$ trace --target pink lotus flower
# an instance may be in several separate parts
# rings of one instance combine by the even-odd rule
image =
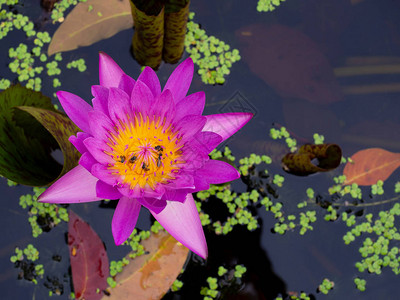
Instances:
[[[70,141],[82,155],[78,165],[49,187],[39,198],[40,202],[61,203],[72,203],[96,201],[103,199],[119,199],[112,221],[112,231],[116,245],[122,244],[130,235],[135,227],[141,206],[146,207],[165,229],[180,242],[202,257],[207,258],[207,247],[203,230],[192,193],[209,188],[209,184],[219,184],[239,178],[237,170],[227,163],[209,159],[208,154],[219,144],[237,131],[251,119],[252,113],[231,113],[202,116],[205,103],[205,92],[199,92],[186,96],[193,76],[193,62],[189,57],[176,68],[169,78],[162,91],[156,74],[151,68],[146,67],[136,81],[125,74],[119,66],[105,53],[100,53],[99,65],[100,85],[92,86],[93,107],[76,95],[62,91],[57,93],[60,102],[68,116],[82,131],[70,137]]]

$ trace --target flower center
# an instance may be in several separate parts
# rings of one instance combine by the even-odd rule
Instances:
[[[181,150],[180,140],[170,124],[167,128],[161,122],[160,118],[150,121],[148,117],[144,120],[141,114],[135,116],[133,121],[116,128],[117,135],[111,135],[107,144],[111,147],[112,151],[107,153],[114,159],[115,163],[108,165],[108,169],[112,170],[112,174],[119,176],[122,184],[128,184],[132,190],[137,184],[141,189],[147,185],[154,190],[157,183],[166,183],[171,180],[175,179],[174,174],[178,172],[180,164],[184,163],[181,158],[182,151]]]

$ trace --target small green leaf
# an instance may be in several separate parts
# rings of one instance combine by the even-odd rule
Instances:
[[[80,130],[67,116],[59,112],[38,108],[32,107],[22,106],[18,108],[28,113],[41,123],[56,140],[60,149],[64,155],[64,161],[63,168],[61,172],[57,178],[53,178],[53,181],[63,175],[76,166],[80,156],[79,152],[75,148],[68,140],[71,135],[75,135]]]
[[[79,158],[79,154],[68,140],[69,136],[76,133],[79,129],[64,115],[55,110],[49,98],[38,92],[33,91],[19,85],[15,85],[0,93],[0,174],[13,181],[23,184],[34,186],[44,186],[52,182],[75,166]],[[51,153],[60,148],[64,154],[64,166],[62,166],[52,157]]]
[[[16,182],[28,185],[37,186],[44,185],[55,179],[61,171],[62,166],[53,159],[50,154],[52,150],[57,149],[57,144],[51,134],[44,129],[34,118],[15,108],[22,105],[35,107],[55,111],[50,99],[37,92],[30,90],[19,85],[15,85],[0,93],[0,174],[9,179]]]

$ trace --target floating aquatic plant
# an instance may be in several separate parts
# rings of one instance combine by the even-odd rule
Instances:
[[[48,76],[60,75],[61,71],[59,67],[59,63],[62,59],[61,54],[57,54],[51,62],[42,49],[47,44],[52,40],[47,32],[38,32],[34,30],[34,24],[27,16],[2,9],[0,12],[0,39],[6,37],[9,32],[15,29],[24,31],[27,37],[33,40],[33,45],[21,43],[16,47],[11,47],[8,54],[11,60],[9,67],[12,73],[15,73],[20,83],[26,82],[26,87],[36,91],[41,91],[43,81],[41,77],[45,68]],[[8,88],[11,82],[8,78],[0,78],[0,90]],[[78,60],[78,69],[82,72],[86,68],[81,60]],[[53,85],[55,87],[61,86],[61,82],[58,78]],[[76,63],[72,62],[72,66]],[[12,2],[7,2],[7,4]]]
[[[241,280],[242,276],[246,273],[247,269],[245,266],[238,264],[234,268],[228,269],[223,266],[218,266],[218,277],[214,277],[210,276],[206,279],[208,286],[202,286],[199,294],[203,296],[203,300],[222,299],[224,295],[229,293],[229,288],[238,289],[241,285]]]
[[[284,0],[259,0],[257,4],[257,11],[262,12],[271,12],[275,10],[281,3],[282,2],[286,1]]]
[[[55,3],[54,7],[51,14],[51,18],[53,21],[53,23],[59,22],[63,22],[64,20],[64,14],[67,9],[71,6],[73,6],[79,3],[80,2],[87,2],[87,0],[62,0],[60,1]]]
[[[28,244],[26,248],[23,249],[15,248],[15,254],[10,257],[10,261],[13,263],[15,267],[21,269],[21,273],[19,275],[19,279],[23,278],[26,280],[31,281],[35,284],[38,284],[37,279],[38,277],[42,278],[44,274],[44,269],[42,264],[33,263],[39,259],[39,252],[32,244]]]
[[[28,194],[20,196],[19,205],[24,209],[28,208],[29,212],[29,222],[32,228],[32,234],[35,238],[42,234],[44,230],[48,231],[62,221],[68,222],[68,213],[66,208],[60,206],[55,204],[43,203],[38,202],[37,199],[41,193],[46,189],[40,188],[33,188],[34,195]]]
[[[318,290],[320,292],[324,294],[328,294],[330,290],[332,290],[334,286],[334,282],[326,278],[324,278],[322,283],[319,285]]]
[[[225,81],[225,76],[230,74],[230,69],[233,63],[241,59],[237,49],[230,50],[230,46],[224,42],[213,36],[208,36],[203,28],[202,30],[199,25],[193,21],[194,13],[190,13],[187,28],[188,31],[186,35],[185,46],[186,52],[188,52],[194,63],[198,65],[199,68],[198,73],[201,77],[203,82],[207,84],[223,84]]]

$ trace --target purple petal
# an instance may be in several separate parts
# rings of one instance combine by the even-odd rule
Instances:
[[[94,110],[98,110],[103,112],[104,114],[108,116],[108,105],[109,89],[99,85],[95,85],[91,87],[92,94],[94,97],[92,100],[92,102]]]
[[[96,185],[96,190],[97,196],[103,199],[112,199],[110,200],[120,199],[122,196],[118,189],[107,184],[100,180],[99,179]]]
[[[191,174],[198,169],[202,168],[207,160],[209,160],[209,156],[206,153],[195,147],[190,148],[185,146],[184,151],[182,158],[185,162],[186,163],[179,164],[174,165],[187,173],[188,170]]]
[[[86,139],[85,138],[84,143],[91,155],[100,163],[105,165],[109,164],[113,164],[115,162],[114,160],[110,155],[105,153],[105,151],[111,152],[111,148],[102,141],[98,139],[91,137],[90,137]]]
[[[110,170],[105,166],[101,164],[97,163],[92,166],[92,170],[91,171],[92,175],[103,181],[108,184],[112,186],[118,186],[118,184],[121,183],[117,180],[119,179],[117,175],[111,173],[113,172]]]
[[[195,150],[193,151],[204,153],[208,155],[210,152],[220,144],[222,140],[221,136],[213,132],[209,131],[204,131],[195,135],[191,141],[190,142],[188,146]]]
[[[159,213],[166,207],[167,203],[167,201],[165,200],[143,197],[145,198],[137,198],[140,204],[147,208],[150,211],[155,213]]]
[[[130,99],[128,95],[124,91],[117,88],[110,88],[108,105],[108,109],[111,120],[113,121],[115,125],[119,124],[119,120],[124,124],[128,124],[130,116],[133,116],[130,107]]]
[[[90,130],[88,122],[88,113],[94,109],[81,98],[71,93],[63,91],[60,91],[56,93],[59,100],[64,110],[69,117],[82,131],[90,133]]]
[[[164,126],[168,126],[169,122],[174,118],[175,112],[175,106],[171,92],[168,90],[166,90],[158,97],[151,110],[151,111],[150,115],[154,115],[157,119],[158,116],[162,120],[164,120],[164,118],[167,118],[165,122]]]
[[[210,188],[210,184],[205,180],[205,178],[195,175],[194,174],[194,179],[195,191],[194,189],[193,193],[198,191],[207,190]]]
[[[50,186],[45,192],[41,194],[38,200],[41,202],[52,203],[70,203],[89,202],[101,200],[102,199],[96,196],[96,184],[98,179],[90,174],[84,167],[78,165],[63,176]]]
[[[91,136],[90,134],[82,132],[77,132],[77,135],[75,136],[70,136],[68,140],[72,143],[79,152],[83,154],[83,153],[87,151],[86,147],[83,143],[83,141],[87,138]]]
[[[96,159],[88,152],[84,152],[86,153],[83,153],[79,160],[79,164],[84,167],[84,168],[90,172],[91,172],[92,166],[97,163],[98,163]]]
[[[156,74],[153,69],[147,66],[146,66],[139,76],[138,79],[139,80],[146,84],[152,92],[155,98],[159,96],[161,92],[161,88],[159,80]]]
[[[114,239],[116,245],[120,245],[129,238],[134,229],[136,225],[140,210],[141,206],[137,200],[132,198],[122,197],[119,201],[115,210],[112,221],[112,232]]]
[[[179,133],[180,134],[178,135],[183,137],[182,142],[184,142],[191,138],[196,134],[201,131],[206,123],[207,120],[205,116],[189,115],[181,119],[177,125]]]
[[[176,103],[186,96],[190,86],[192,80],[194,68],[193,62],[191,58],[188,58],[180,64],[173,72],[170,76],[163,90],[164,91],[168,89],[170,90],[174,98],[175,103]]]
[[[169,189],[193,189],[194,187],[194,180],[192,175],[191,174],[181,173],[183,174],[175,175],[174,174],[175,179],[171,180],[170,181],[166,186]]]
[[[195,202],[192,195],[188,194],[184,203],[182,203],[175,201],[167,201],[166,207],[158,214],[151,212],[155,218],[174,238],[194,252],[205,259],[207,258],[208,254],[207,246],[203,230]]]
[[[169,189],[171,190],[166,190],[163,196],[164,199],[171,201],[178,201],[183,203],[185,201],[187,194],[192,192],[192,190],[182,189]]]
[[[137,81],[132,91],[131,98],[131,103],[132,111],[135,112],[145,112],[147,116],[147,114],[150,110],[152,106],[154,103],[155,99],[152,92],[146,84],[141,81],[137,80]]]
[[[143,191],[137,184],[132,190],[129,185],[124,185],[118,187],[119,192],[124,196],[130,198],[137,198],[135,199],[142,198],[143,196]]]
[[[251,113],[242,113],[229,113],[210,115],[204,116],[208,119],[202,131],[211,131],[216,133],[221,136],[223,141],[230,137],[240,129],[252,118],[253,114]]]
[[[108,88],[111,87],[118,87],[121,78],[123,74],[125,74],[119,66],[115,62],[112,58],[103,52],[99,52],[99,77],[100,85]]]
[[[232,181],[239,178],[240,174],[234,167],[227,163],[222,161],[216,160],[210,160],[205,163],[203,168],[196,171],[196,176],[203,177],[208,183],[215,184],[219,184],[227,182]]]
[[[118,87],[120,89],[127,93],[129,96],[132,92],[133,88],[135,84],[135,80],[129,76],[125,74],[123,74],[120,80]]]
[[[116,133],[114,129],[114,125],[108,116],[101,111],[97,110],[93,110],[88,114],[89,124],[92,135],[96,138],[105,140],[112,134],[116,135]]]
[[[205,103],[205,93],[201,91],[187,96],[180,101],[176,104],[176,111],[175,120],[179,120],[183,118],[184,116],[189,115],[202,115],[204,109]]]
[[[165,189],[163,185],[159,184],[154,187],[155,188],[146,187],[142,189],[143,191],[143,198],[154,198],[158,200],[162,198],[163,194],[165,193]]]

